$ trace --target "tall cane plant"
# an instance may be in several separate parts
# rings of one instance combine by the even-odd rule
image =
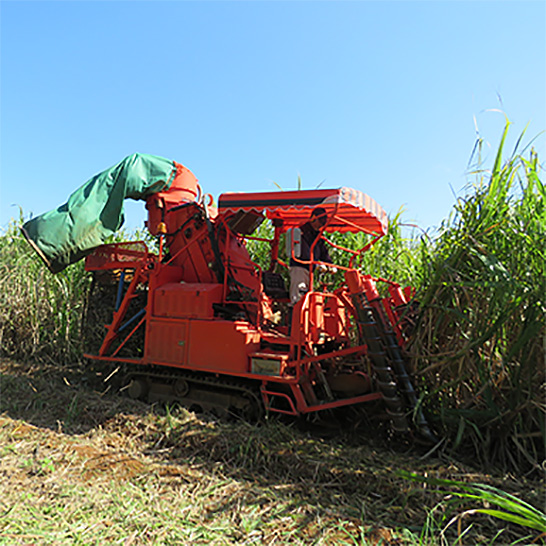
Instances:
[[[504,149],[509,126],[507,121],[491,171],[485,169],[480,163],[482,140],[477,142],[478,167],[471,172],[475,179],[468,188],[467,195],[456,202],[453,216],[445,223],[439,236],[432,245],[427,245],[420,297],[422,314],[411,348],[415,367],[427,392],[427,401],[452,439],[454,448],[467,447],[485,463],[498,463],[505,467],[519,469],[524,466],[537,469],[544,458],[545,422],[546,277],[545,268],[546,195],[537,154],[533,149],[520,151],[522,135],[513,153],[505,160]]]

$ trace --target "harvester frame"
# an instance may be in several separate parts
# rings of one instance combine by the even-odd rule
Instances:
[[[383,400],[396,432],[409,432],[413,424],[426,435],[430,434],[406,368],[404,320],[412,295],[411,288],[402,289],[396,282],[364,274],[354,265],[358,257],[387,233],[387,214],[368,196],[351,188],[255,193],[224,193],[214,208],[210,195],[203,196],[194,175],[181,165],[170,191],[151,195],[147,200],[149,232],[159,238],[159,253],[151,253],[143,241],[102,245],[86,257],[86,269],[117,283],[111,318],[100,347],[84,356],[95,361],[112,363],[125,368],[124,386],[132,397],[183,403],[190,406],[253,417],[268,412],[297,416],[332,409]],[[292,308],[279,269],[289,267],[279,256],[282,238],[295,233],[317,205],[327,210],[327,221],[318,235],[338,250],[351,253],[349,266],[335,265],[344,275],[344,281],[336,291],[312,287],[318,261],[311,259],[303,264],[310,269],[310,289]],[[271,249],[269,268],[263,270],[248,254],[245,242],[265,218],[271,219],[274,229],[273,239],[262,239]],[[332,243],[324,237],[325,232],[366,232],[369,241],[362,249],[352,250]],[[130,340],[140,335],[139,350],[128,350]],[[385,282],[389,295],[382,298],[376,286]],[[297,248],[290,242],[287,251],[297,259]],[[141,308],[135,309],[134,300],[139,300]]]

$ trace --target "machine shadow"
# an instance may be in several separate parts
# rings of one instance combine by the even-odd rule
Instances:
[[[6,359],[0,359],[0,413],[16,420],[22,420],[36,427],[45,428],[71,435],[84,434],[95,428],[102,426],[109,420],[121,414],[144,415],[150,411],[150,406],[141,402],[110,393],[93,372],[82,364],[60,365],[53,363],[22,363]]]

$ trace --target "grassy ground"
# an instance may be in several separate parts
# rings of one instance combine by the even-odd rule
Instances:
[[[154,407],[111,394],[100,394],[100,384],[78,366],[62,368],[45,365],[24,365],[8,359],[0,362],[0,544],[136,544],[452,544],[469,529],[459,544],[510,544],[521,538],[528,543],[539,534],[517,525],[504,525],[482,516],[461,518],[448,528],[443,538],[439,531],[465,507],[452,505],[453,498],[424,484],[410,482],[398,474],[400,469],[426,476],[492,484],[540,506],[544,483],[528,482],[519,478],[482,475],[455,461],[428,455],[414,446],[387,443],[378,431],[322,429],[327,433],[317,434],[323,426],[302,427],[294,423],[273,421],[258,425],[221,421],[177,409]]]

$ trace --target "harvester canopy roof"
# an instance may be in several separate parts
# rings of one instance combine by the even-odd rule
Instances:
[[[241,211],[262,213],[271,220],[281,220],[283,231],[300,226],[308,220],[313,209],[320,206],[326,210],[328,217],[328,223],[324,231],[333,232],[357,232],[362,231],[370,234],[385,235],[388,227],[388,218],[386,212],[369,196],[357,190],[346,187],[335,189],[305,190],[255,193],[226,193],[219,195],[218,210],[219,215]]]

